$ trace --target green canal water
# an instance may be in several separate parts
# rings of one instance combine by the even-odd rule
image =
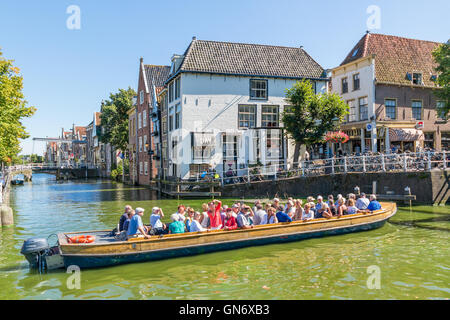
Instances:
[[[38,174],[33,177],[33,183],[15,187],[11,195],[11,204],[15,213],[15,226],[0,229],[0,299],[223,299],[227,300],[252,299],[450,299],[450,252],[449,247],[450,207],[414,206],[400,207],[398,213],[384,227],[372,231],[303,241],[286,244],[262,246],[173,259],[154,262],[131,264],[100,269],[81,271],[80,289],[72,289],[66,285],[70,276],[64,270],[43,274],[39,274],[28,269],[28,264],[19,252],[24,239],[35,236],[46,236],[61,231],[75,231],[99,229],[112,229],[117,222],[125,205],[140,206],[147,210],[143,221],[148,222],[148,213],[154,205],[162,207],[167,216],[176,211],[178,200],[157,200],[156,196],[146,189],[103,181],[79,181],[58,183],[50,175]],[[380,270],[380,289],[374,289],[367,285],[371,265]],[[203,200],[189,200],[182,203],[199,208]],[[224,203],[229,203],[233,199],[223,199]]]

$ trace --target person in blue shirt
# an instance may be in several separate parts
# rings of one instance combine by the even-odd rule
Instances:
[[[381,205],[376,199],[376,195],[372,194],[371,196],[370,194],[370,202],[366,210],[364,211],[369,212],[375,211],[381,209]]]
[[[136,208],[135,210],[135,214],[131,219],[128,228],[127,234],[128,238],[131,238],[143,235],[145,239],[149,239],[150,237],[147,233],[147,228],[143,225],[142,218],[144,212],[144,208]]]
[[[277,211],[276,215],[278,222],[292,222],[292,220],[289,216],[289,215],[284,212],[283,213],[284,208],[283,206],[279,206],[278,209],[278,213]]]

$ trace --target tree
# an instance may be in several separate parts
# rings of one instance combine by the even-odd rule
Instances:
[[[309,80],[303,80],[295,83],[292,88],[286,89],[286,99],[291,107],[283,112],[282,117],[283,123],[289,137],[295,141],[294,162],[298,159],[301,145],[309,146],[324,141],[324,135],[329,131],[335,130],[344,119],[345,115],[348,114],[348,105],[337,94],[331,93],[315,94],[312,84]]]
[[[20,139],[25,139],[29,137],[22,123],[22,119],[33,115],[35,111],[35,107],[26,107],[27,102],[22,92],[23,86],[23,78],[19,73],[19,68],[13,66],[13,60],[5,60],[0,49],[0,162],[5,162],[9,164],[15,159],[18,160],[18,154],[21,150],[20,145]]]
[[[102,102],[101,113],[101,125],[103,129],[103,132],[99,139],[104,143],[109,143],[122,151],[126,150],[128,142],[128,116],[127,112],[133,107],[132,99],[136,94],[134,90],[129,87],[127,90],[123,89],[119,89],[119,92],[110,94],[109,100]]]
[[[433,57],[435,61],[438,65],[435,69],[439,74],[437,80],[437,84],[441,86],[442,89],[435,91],[435,95],[444,100],[444,104],[439,107],[438,113],[444,118],[448,118],[450,113],[450,40],[438,46],[432,53]]]

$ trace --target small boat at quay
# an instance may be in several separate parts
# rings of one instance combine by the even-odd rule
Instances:
[[[15,180],[11,180],[11,184],[14,185],[24,185],[24,180],[16,179]]]
[[[45,270],[60,268],[67,268],[73,265],[83,268],[94,268],[179,257],[252,246],[297,241],[310,238],[330,236],[372,230],[382,226],[397,212],[396,203],[381,202],[382,209],[369,213],[361,213],[326,219],[322,218],[305,221],[296,221],[283,223],[260,225],[250,229],[239,229],[228,231],[218,230],[201,232],[177,234],[169,234],[161,236],[153,236],[149,239],[135,238],[124,241],[116,240],[109,230],[103,231],[90,231],[63,233],[57,233],[58,242],[56,246],[50,247],[46,238],[33,238],[25,241],[21,251],[30,263],[30,267]],[[84,243],[72,243],[69,238],[91,236],[92,242]]]

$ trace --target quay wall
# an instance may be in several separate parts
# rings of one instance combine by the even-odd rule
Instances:
[[[228,185],[215,189],[222,193],[222,197],[234,197],[238,199],[243,197],[252,198],[256,197],[267,198],[272,198],[275,196],[285,198],[290,196],[295,197],[306,197],[310,195],[314,196],[321,195],[325,197],[330,194],[336,195],[341,194],[345,195],[354,192],[354,187],[359,185],[361,192],[368,194],[372,193],[373,182],[376,181],[376,194],[386,194],[405,195],[405,187],[410,187],[412,195],[416,195],[416,202],[421,203],[443,204],[450,201],[450,169],[445,170],[433,170],[429,172],[363,173],[354,173],[327,175],[311,177],[299,177],[283,179],[275,181],[266,181]]]

